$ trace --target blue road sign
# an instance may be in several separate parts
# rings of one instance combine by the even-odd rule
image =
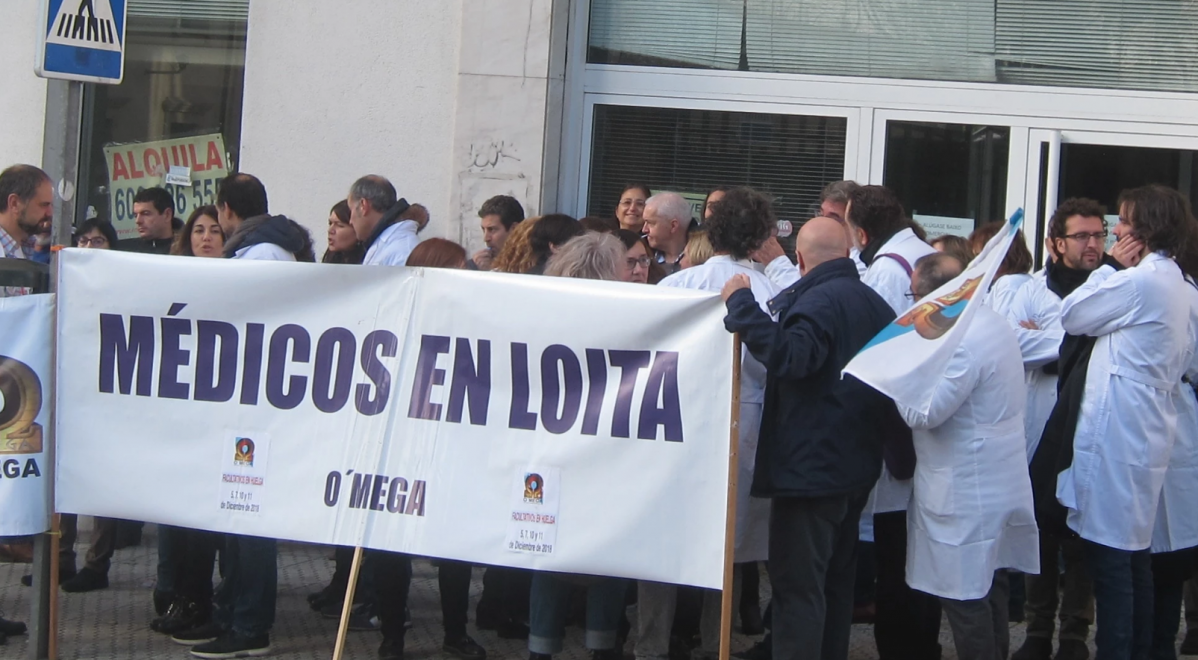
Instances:
[[[35,71],[40,77],[112,84],[121,83],[124,67],[127,0],[42,0],[43,8]]]

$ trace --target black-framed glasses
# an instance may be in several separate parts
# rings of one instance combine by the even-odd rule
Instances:
[[[1104,243],[1110,232],[1104,229],[1103,231],[1090,233],[1082,232],[1066,235],[1063,238],[1071,240],[1081,243],[1087,243],[1093,240]]]
[[[627,264],[630,269],[639,266],[642,268],[648,268],[651,262],[649,257],[645,256],[637,258],[631,258],[627,259]]]

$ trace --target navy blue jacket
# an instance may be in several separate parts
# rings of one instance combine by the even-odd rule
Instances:
[[[841,377],[842,368],[882,329],[896,317],[892,309],[876,292],[860,281],[854,262],[846,257],[818,265],[772,300],[769,307],[779,316],[776,324],[760,307],[748,290],[737,291],[728,299],[725,326],[730,332],[737,332],[752,355],[767,367],[767,383],[752,491],[756,497],[821,497],[847,494],[871,488],[881,473],[884,434],[909,431],[891,400],[851,376]]]

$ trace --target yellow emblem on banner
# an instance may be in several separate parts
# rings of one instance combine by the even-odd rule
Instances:
[[[42,400],[41,381],[32,369],[18,360],[5,356],[0,356],[0,454],[32,454],[41,453],[43,449],[43,439],[42,426],[35,421],[40,411]]]

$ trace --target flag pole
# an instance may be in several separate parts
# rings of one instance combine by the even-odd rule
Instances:
[[[719,660],[729,660],[730,654],[733,605],[734,559],[736,524],[738,473],[738,459],[740,419],[741,365],[741,342],[739,334],[733,334],[733,345],[731,415],[728,472],[728,482],[723,577],[723,586],[721,594],[721,608],[719,654]]]
[[[342,609],[340,618],[333,656],[333,660],[341,660],[347,635],[349,619],[351,613],[360,569],[363,557],[363,546],[356,546],[351,565]]]

